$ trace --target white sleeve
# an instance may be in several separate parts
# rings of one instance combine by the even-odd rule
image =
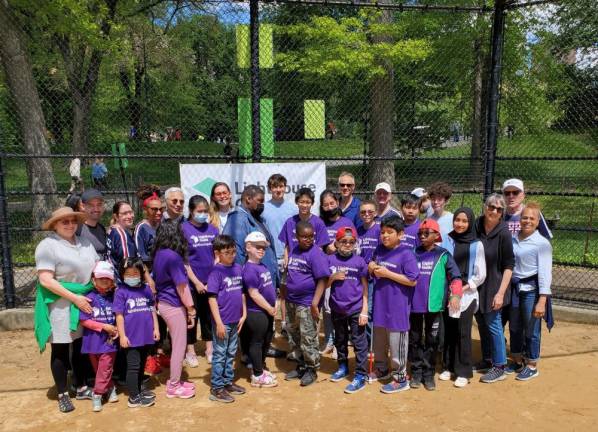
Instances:
[[[479,242],[476,253],[474,265],[473,274],[469,276],[468,283],[470,290],[475,290],[485,281],[486,277],[486,265],[484,248],[482,242]]]
[[[47,270],[55,272],[57,262],[56,257],[54,252],[55,248],[54,248],[50,239],[45,239],[40,242],[36,248],[35,255],[36,271]]]
[[[539,244],[537,269],[538,267],[538,280],[539,294],[544,295],[551,295],[552,269],[552,246],[548,241],[542,238],[543,241]]]

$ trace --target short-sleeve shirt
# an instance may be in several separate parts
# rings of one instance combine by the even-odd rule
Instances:
[[[336,237],[336,232],[341,228],[347,227],[351,227],[355,229],[353,222],[349,219],[343,216],[331,223],[324,222],[328,235],[328,244],[335,241]]]
[[[368,229],[363,226],[359,227],[357,231],[358,235],[359,255],[364,259],[366,263],[370,262],[375,251],[378,246],[380,239],[380,222],[374,222]]]
[[[130,257],[137,257],[137,248],[134,240],[129,231],[117,226],[112,226],[108,235],[107,241],[108,257],[115,269],[118,269],[123,258]],[[116,271],[116,273],[117,280],[121,278]]]
[[[401,246],[407,247],[413,250],[420,245],[418,234],[419,226],[421,225],[421,221],[418,218],[414,223],[409,225],[405,225],[404,233],[404,237],[401,241]]]
[[[330,276],[327,257],[321,249],[314,244],[309,250],[302,250],[297,247],[293,248],[289,256],[287,271],[287,289],[286,300],[299,305],[307,306],[311,306],[312,301],[315,293],[317,281],[322,278]]]
[[[419,276],[414,291],[411,310],[417,313],[424,313],[428,312],[428,305],[430,284],[431,274],[436,260],[437,252],[434,250],[430,251],[426,251],[422,248],[415,251],[416,256],[419,269]]]
[[[91,300],[90,304],[92,311],[90,314],[80,311],[80,321],[92,320],[102,324],[106,324],[115,325],[115,317],[113,311],[112,292],[104,296],[94,290],[85,296]],[[103,330],[99,332],[88,328],[84,328],[83,333],[83,337],[81,353],[99,354],[117,351],[117,347],[112,339],[111,341],[108,333]]]
[[[176,289],[177,285],[189,283],[183,259],[178,253],[170,249],[164,248],[157,251],[154,258],[153,269],[157,294],[156,297],[159,302],[164,302],[175,307],[181,307],[183,304]]]
[[[392,216],[398,216],[402,218],[402,215],[400,211],[391,206],[383,215],[376,215],[375,217],[375,221],[380,222],[385,219]]]
[[[238,323],[242,316],[243,312],[242,298],[243,294],[243,285],[242,281],[243,269],[239,264],[234,263],[230,266],[219,264],[215,264],[208,278],[207,292],[212,295],[216,296],[219,311],[222,322],[226,325],[231,324]]]
[[[156,229],[150,225],[147,221],[144,220],[137,225],[135,229],[134,235],[134,239],[138,255],[145,263],[149,263],[151,260],[151,252],[156,234]]]
[[[383,327],[391,331],[409,331],[409,318],[414,288],[396,282],[386,278],[375,278],[373,301],[373,326]],[[408,248],[397,247],[389,250],[380,244],[373,257],[376,263],[395,273],[402,274],[412,281],[416,280],[419,275],[417,260],[413,251]]]
[[[355,254],[348,257],[343,257],[338,254],[328,255],[328,263],[331,274],[342,271],[347,272],[344,281],[334,281],[331,286],[330,297],[330,305],[333,315],[344,317],[360,312],[363,305],[363,289],[362,278],[367,277],[368,269],[367,265],[363,258]]]
[[[243,266],[243,284],[246,297],[247,310],[255,312],[264,312],[264,310],[254,302],[248,292],[250,288],[256,289],[271,306],[274,306],[276,301],[276,291],[272,281],[271,275],[268,269],[265,265],[248,262]]]
[[[76,233],[77,236],[88,239],[94,247],[98,255],[103,258],[106,256],[107,250],[107,235],[105,227],[101,224],[97,223],[95,227],[90,226],[84,223],[78,226]]]
[[[291,250],[298,245],[298,241],[296,237],[296,226],[300,219],[299,214],[287,219],[278,237],[279,240],[281,241]],[[308,221],[312,226],[314,230],[314,239],[315,245],[321,247],[329,244],[328,233],[324,224],[320,218],[312,214],[309,218]]]
[[[124,284],[119,284],[114,297],[113,310],[115,314],[122,314],[124,318],[124,323],[125,333],[130,343],[130,347],[137,347],[154,344],[153,334],[154,326],[153,319],[154,301],[154,297],[149,286],[146,283],[134,288]]]
[[[279,239],[279,236],[287,219],[297,213],[297,206],[290,201],[274,202],[271,200],[265,203],[263,212],[261,216],[266,226],[274,239],[277,259],[281,259],[283,257],[285,244]]]
[[[195,275],[203,284],[207,283],[208,277],[214,265],[214,255],[212,245],[214,239],[219,233],[218,228],[208,223],[201,224],[199,227],[188,221],[182,223],[182,230],[188,244],[189,264]]]

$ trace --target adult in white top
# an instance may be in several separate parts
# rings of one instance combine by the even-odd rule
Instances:
[[[232,202],[232,194],[229,186],[224,182],[217,182],[212,186],[210,197],[210,223],[218,228],[220,233],[222,233],[228,219],[228,215],[234,211],[234,206]]]

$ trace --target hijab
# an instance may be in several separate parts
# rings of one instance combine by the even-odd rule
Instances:
[[[453,239],[455,244],[453,256],[461,273],[461,278],[466,284],[469,277],[469,252],[470,244],[477,240],[475,232],[475,216],[473,210],[467,207],[461,207],[454,212],[453,221],[461,213],[465,214],[468,220],[468,227],[466,231],[462,233],[457,233],[453,230],[448,235]]]

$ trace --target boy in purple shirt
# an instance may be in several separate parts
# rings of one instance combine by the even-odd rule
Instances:
[[[236,252],[236,244],[234,239],[227,235],[218,235],[213,242],[213,250],[218,262],[213,268],[208,278],[208,286],[209,304],[212,315],[213,325],[213,351],[211,381],[210,400],[227,403],[235,402],[233,395],[243,395],[246,389],[233,383],[234,374],[233,363],[236,354],[238,343],[238,337],[247,315],[242,283],[243,268],[235,262]]]
[[[329,301],[335,333],[335,343],[339,368],[329,379],[333,382],[337,382],[345,378],[348,374],[348,342],[350,337],[353,344],[356,359],[355,376],[353,380],[345,389],[345,393],[354,393],[364,388],[367,381],[367,366],[368,344],[365,329],[368,319],[368,304],[367,299],[368,287],[367,276],[368,272],[367,265],[362,257],[355,254],[357,239],[357,231],[352,227],[342,227],[336,232],[336,253],[327,257],[331,274],[326,286],[330,289],[330,297]],[[317,292],[313,302],[318,301],[322,292]]]
[[[296,227],[296,236],[299,244],[292,249],[289,255],[286,279],[284,289],[286,303],[290,344],[298,361],[298,365],[296,369],[286,374],[285,380],[300,379],[302,386],[307,386],[315,382],[317,378],[316,370],[319,366],[320,355],[318,348],[318,323],[320,311],[318,301],[314,297],[317,290],[322,293],[325,287],[326,281],[330,273],[326,256],[320,247],[314,245],[314,230],[311,224],[305,221],[299,221]]]
[[[404,237],[401,243],[401,246],[407,246],[413,250],[420,245],[418,234],[419,227],[421,222],[418,218],[419,212],[419,199],[417,196],[409,194],[401,199],[401,210],[404,220],[405,226]]]
[[[392,381],[381,388],[381,392],[388,394],[408,390],[409,386],[406,374],[406,369],[408,346],[409,317],[413,288],[419,275],[416,257],[411,249],[400,247],[401,238],[404,231],[404,221],[398,216],[390,216],[381,221],[381,244],[374,254],[374,260],[369,263],[369,273],[375,277],[373,319],[374,330],[373,334],[375,359],[375,370],[370,373],[369,382],[386,379],[390,376],[388,368],[388,359],[387,355],[389,348],[393,368]]]

